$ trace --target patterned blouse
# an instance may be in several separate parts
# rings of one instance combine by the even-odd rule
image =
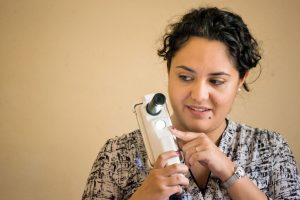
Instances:
[[[240,166],[243,167],[247,175],[258,187],[262,191],[266,194],[269,199],[290,199],[300,199],[300,177],[295,160],[290,150],[286,141],[277,133],[266,130],[254,128],[228,120],[228,124],[223,134],[219,147],[229,158]],[[82,197],[83,200],[101,200],[106,199],[117,200],[129,199],[131,196],[143,182],[145,178],[149,173],[150,168],[148,167],[147,156],[140,131],[136,131],[108,140],[102,148],[95,161],[88,179],[86,187]],[[230,199],[226,189],[223,188],[220,180],[211,174],[208,181],[204,196],[190,174],[186,175],[190,180],[190,184],[186,190],[182,199],[194,200],[213,199]]]

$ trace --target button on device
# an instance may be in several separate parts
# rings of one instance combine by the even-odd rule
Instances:
[[[155,122],[155,125],[157,129],[162,129],[166,127],[166,125],[165,121],[161,120],[159,120]]]

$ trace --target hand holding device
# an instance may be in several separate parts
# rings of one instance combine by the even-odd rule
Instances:
[[[169,115],[166,104],[166,99],[164,95],[160,93],[145,95],[142,103],[136,104],[134,108],[139,126],[142,134],[149,160],[149,164],[153,167],[154,163],[157,159],[159,155],[165,152],[170,151],[178,151],[178,147],[176,143],[176,139],[170,131],[169,128],[172,124]],[[178,157],[174,157],[167,160],[167,166],[177,163],[181,163],[180,158]]]
[[[178,151],[179,149],[176,142],[176,138],[171,132],[169,128],[172,124],[169,115],[166,103],[166,99],[164,95],[160,93],[145,95],[142,103],[134,105],[134,109],[146,149],[149,161],[149,165],[153,168],[160,154],[170,151]],[[181,173],[175,173],[167,179],[171,180],[174,174],[181,177],[176,180],[180,182],[172,186],[174,191],[180,189],[182,191],[178,193],[171,192],[172,190],[170,186],[170,193],[174,195],[169,196],[169,200],[174,200],[181,199],[184,195],[180,186],[181,185],[188,185],[188,179]],[[179,156],[171,156],[167,161],[166,166],[169,166],[173,164],[178,164],[182,163]],[[151,178],[145,180],[145,185],[153,181],[147,181]],[[187,166],[183,171],[188,171]],[[151,171],[150,174],[151,177]]]

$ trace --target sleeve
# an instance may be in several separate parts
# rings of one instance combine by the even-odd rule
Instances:
[[[115,182],[113,177],[115,171],[117,167],[116,162],[112,162],[115,156],[116,143],[113,139],[109,139],[105,144],[100,151],[93,165],[89,176],[87,182],[82,198],[82,200],[103,200],[108,199],[113,200],[118,199],[122,199],[121,194],[121,190]]]
[[[272,175],[270,180],[269,195],[270,199],[279,200],[289,199],[290,200],[300,199],[300,177],[296,162],[288,145],[286,141],[279,135],[275,135],[273,143],[272,143],[274,151],[273,152],[273,158]]]

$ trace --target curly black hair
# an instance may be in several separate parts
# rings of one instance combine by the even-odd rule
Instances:
[[[158,55],[167,61],[167,67],[169,72],[172,59],[178,50],[193,36],[206,38],[206,39],[219,41],[225,44],[232,58],[239,73],[239,77],[243,78],[250,69],[256,67],[261,57],[258,44],[252,35],[240,16],[231,12],[214,7],[209,7],[205,8],[193,9],[182,17],[179,22],[170,24],[163,38],[163,47],[157,51]],[[245,82],[243,86],[246,91],[249,91],[249,88]]]

